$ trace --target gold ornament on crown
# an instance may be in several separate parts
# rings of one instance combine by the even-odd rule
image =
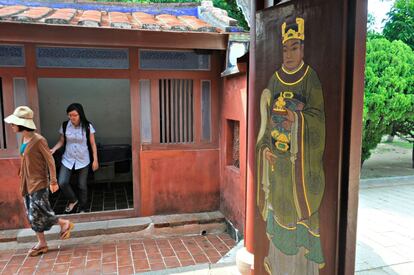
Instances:
[[[291,39],[297,39],[304,40],[304,19],[299,17],[296,18],[296,23],[298,26],[298,31],[296,31],[292,29],[289,29],[286,33],[286,29],[287,25],[285,21],[282,25],[282,39],[283,37],[282,44]]]

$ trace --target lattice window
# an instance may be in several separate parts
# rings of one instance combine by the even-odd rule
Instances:
[[[227,154],[227,165],[235,166],[235,167],[239,168],[240,166],[240,122],[238,121],[232,120],[228,120],[227,135],[227,146],[226,150]]]
[[[159,99],[160,121],[160,143],[166,144],[177,143],[192,143],[194,140],[194,109],[193,80],[188,79],[159,79]]]
[[[192,51],[170,51],[148,50],[140,50],[139,55],[140,69],[147,70],[199,70],[206,71],[210,70],[210,55],[206,54],[196,53]]]
[[[0,77],[0,149],[6,149],[7,147],[6,138],[5,123],[3,119],[4,119],[4,108],[3,93],[2,84],[2,80]]]
[[[25,65],[25,61],[24,46],[14,45],[0,45],[0,67],[24,67]]]
[[[87,68],[110,69],[129,69],[129,54],[128,49],[89,48],[74,48],[52,47],[37,47],[36,50],[37,66],[40,68]]]

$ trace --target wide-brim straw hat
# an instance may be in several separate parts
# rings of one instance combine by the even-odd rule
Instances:
[[[12,115],[10,115],[3,120],[7,123],[23,126],[30,129],[36,129],[35,122],[34,124],[33,117],[33,112],[29,107],[25,106],[20,106],[15,109],[15,110]]]

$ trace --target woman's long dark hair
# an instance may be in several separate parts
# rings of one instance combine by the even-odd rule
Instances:
[[[80,121],[82,126],[82,129],[86,131],[86,130],[90,123],[87,119],[82,106],[80,103],[72,103],[67,107],[66,111],[67,115],[68,113],[76,110],[80,117]]]

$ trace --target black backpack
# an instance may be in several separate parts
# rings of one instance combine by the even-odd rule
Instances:
[[[90,160],[90,167],[91,167],[94,160],[93,155],[92,147],[90,143],[90,125],[88,124],[86,128],[86,134],[87,144]],[[64,139],[64,142],[63,149],[64,147],[63,154],[66,148],[66,129],[69,121],[64,121],[62,124],[63,135]]]

